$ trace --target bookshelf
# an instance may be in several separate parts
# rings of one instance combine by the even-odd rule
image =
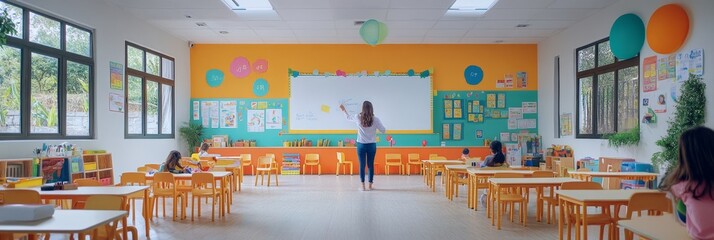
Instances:
[[[73,175],[73,179],[84,178],[89,178],[94,179],[100,181],[104,185],[114,185],[113,164],[112,157],[111,153],[97,153],[95,154],[85,154],[82,156],[83,160],[83,172],[75,173]]]
[[[283,159],[281,173],[283,175],[299,175],[300,173],[300,154],[298,153],[284,153],[283,155]]]

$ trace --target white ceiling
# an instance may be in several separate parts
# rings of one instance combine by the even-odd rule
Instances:
[[[384,22],[388,28],[388,35],[384,43],[492,43],[496,42],[511,43],[536,43],[589,16],[619,0],[500,0],[485,15],[462,14],[452,15],[446,11],[455,0],[270,0],[275,11],[241,11],[240,15],[233,12],[220,0],[105,0],[184,40],[200,43],[334,43],[342,44],[364,43],[359,34],[359,26],[354,25],[354,21],[374,19]],[[515,28],[519,24],[529,24],[524,28]],[[198,27],[197,23],[206,23]]]

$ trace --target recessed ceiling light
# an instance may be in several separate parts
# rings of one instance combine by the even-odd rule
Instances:
[[[234,11],[251,10],[273,10],[273,7],[269,1],[270,0],[223,0],[224,4],[226,4],[230,9]]]
[[[498,0],[456,0],[451,6],[448,10],[451,12],[473,12],[480,15],[485,13],[487,11],[494,5],[495,5]]]
[[[184,15],[186,16],[184,17],[189,19],[193,17],[190,15]]]
[[[515,26],[517,27],[515,28],[524,28],[530,26],[530,24],[519,24]]]
[[[354,21],[354,25],[357,26],[361,25],[365,23],[365,21]]]
[[[227,34],[230,32],[226,31],[219,31],[220,34]]]
[[[208,25],[204,22],[197,22],[196,25],[202,27],[204,27]]]

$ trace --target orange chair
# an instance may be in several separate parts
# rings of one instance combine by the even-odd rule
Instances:
[[[146,173],[142,172],[126,172],[121,175],[120,182],[120,186],[147,186],[146,179]],[[132,218],[132,222],[135,223],[136,200],[143,200],[144,196],[144,190],[130,195],[129,194],[128,198],[131,202]],[[151,209],[146,209],[148,215]],[[148,202],[147,205],[151,205]]]
[[[403,169],[404,167],[402,161],[401,154],[386,154],[385,157],[385,174],[389,176],[389,168],[392,167],[398,167],[400,175],[403,175]]]
[[[191,206],[192,210],[191,215],[191,220],[194,221],[194,214],[196,199],[198,202],[198,215],[200,218],[201,212],[201,197],[212,197],[212,217],[211,221],[215,221],[215,214],[216,202],[219,201],[222,192],[218,187],[214,179],[213,174],[209,173],[193,173],[192,176],[192,186],[193,188],[191,192],[192,196]]]
[[[614,232],[614,224],[616,224],[611,217],[609,206],[605,207],[602,207],[602,212],[595,214],[589,214],[586,216],[582,216],[575,211],[576,206],[566,205],[568,206],[564,206],[567,212],[565,213],[568,230],[568,237],[571,233],[571,227],[574,226],[576,230],[575,238],[579,240],[581,231],[580,226],[575,224],[582,224],[584,219],[587,218],[588,225],[600,225],[600,239],[603,239],[604,235],[604,227],[609,225],[609,231],[608,236],[612,236]],[[561,190],[603,190],[602,185],[595,182],[566,182],[561,185]],[[576,218],[581,218],[577,222]]]
[[[270,157],[272,160],[273,164],[271,169],[275,172],[276,175],[280,174],[281,170],[281,166],[278,164],[277,159],[274,153],[268,153],[264,156]]]
[[[353,175],[353,161],[349,160],[346,160],[344,152],[337,152],[337,160],[336,175],[339,176],[340,168],[341,166],[343,170],[343,173],[346,173],[345,169],[344,171],[345,165],[349,165],[350,173],[350,175]]]
[[[80,179],[75,179],[73,182],[79,186],[102,186],[102,184],[98,181],[94,179],[90,178],[82,178]]]
[[[260,175],[261,181],[261,185],[263,185],[264,181],[265,173],[269,174],[268,175],[268,187],[270,186],[271,176],[274,169],[273,166],[273,160],[271,157],[267,156],[261,156],[258,160],[257,168],[256,169],[255,182],[255,186],[257,186],[258,179],[258,175]],[[276,187],[278,184],[278,177],[276,173]]]
[[[158,171],[160,168],[161,164],[145,164],[145,168],[146,167],[148,171],[153,170],[154,170]]]
[[[422,166],[422,161],[421,163],[420,155],[417,153],[411,153],[409,154],[408,155],[408,161],[406,166],[407,168],[406,173],[407,171],[407,175],[411,175],[411,170],[413,165],[420,167]]]
[[[4,204],[43,204],[40,197],[39,192],[34,190],[22,189],[9,189],[7,190],[0,190],[0,206]],[[15,236],[29,236],[24,234],[8,234],[0,233],[0,238],[5,237],[11,239],[15,239],[14,235]],[[45,235],[45,239],[49,239],[49,234]]]
[[[544,213],[543,208],[543,204],[545,203],[548,210],[548,223],[550,223],[551,215],[551,206],[554,208],[558,204],[554,194],[554,188],[549,188],[549,195],[545,195],[545,188],[539,186],[537,189],[538,194],[537,203],[537,220],[541,221],[543,213]],[[534,171],[531,177],[536,178],[551,178],[555,177],[555,173],[551,171],[539,170]],[[554,216],[554,209],[553,211]]]
[[[506,204],[510,207],[510,221],[513,222],[514,218],[515,204],[519,203],[519,217],[524,226],[526,226],[527,206],[527,199],[522,192],[521,188],[517,187],[512,188],[501,188],[499,192],[491,192],[491,202],[493,218],[492,219],[492,225],[494,225],[495,221],[498,221],[498,225],[497,229],[500,230],[501,222],[501,216],[503,215]],[[510,173],[495,173],[493,178],[523,178],[524,174]]]
[[[160,172],[155,174],[154,173],[154,178],[153,191],[154,201],[153,206],[156,206],[156,216],[158,216],[158,204],[159,198],[163,198],[163,217],[166,217],[166,197],[173,199],[173,220],[176,221],[177,213],[178,201],[180,198],[182,209],[182,219],[185,218],[186,196],[183,194],[178,192],[176,182],[173,174],[166,172]]]
[[[251,170],[251,174],[255,175],[255,171],[254,166],[252,163],[252,155],[250,154],[240,154],[241,158],[242,166],[243,167],[249,166]],[[242,182],[243,177],[241,175],[241,177],[240,181]],[[243,172],[244,174],[244,171],[240,171]]]
[[[633,212],[637,212],[638,216],[642,216],[642,211],[647,211],[647,215],[653,216],[657,215],[661,215],[665,212],[673,213],[672,207],[671,200],[666,197],[666,193],[662,192],[637,192],[632,195],[628,204],[627,209],[627,213],[626,218],[620,219],[621,220],[632,219]],[[633,240],[633,234],[630,230],[625,230],[625,240]]]
[[[310,171],[311,169],[311,174],[313,174],[313,167],[316,166],[318,167],[318,175],[321,175],[321,167],[319,159],[319,154],[306,154],[305,158],[305,162],[303,165],[303,173],[301,174],[305,174],[305,173],[307,166],[311,166]]]
[[[84,209],[91,210],[122,210],[123,200],[121,196],[103,195],[94,195],[88,197]],[[93,229],[88,232],[79,233],[79,239],[85,239],[83,235],[91,235],[91,239],[122,239],[117,230],[119,219],[113,221]]]

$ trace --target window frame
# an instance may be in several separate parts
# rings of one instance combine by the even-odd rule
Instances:
[[[640,70],[640,57],[639,53],[632,58],[621,60],[615,57],[615,62],[602,66],[598,66],[599,62],[599,44],[605,42],[609,41],[609,37],[604,38],[575,49],[575,67],[575,75],[576,121],[575,134],[576,138],[591,139],[603,139],[606,134],[598,133],[598,103],[599,97],[597,93],[598,85],[598,78],[600,75],[612,72],[614,73],[613,95],[614,99],[613,104],[615,108],[613,119],[614,123],[614,133],[619,132],[618,119],[619,112],[617,107],[619,104],[619,70],[626,69],[632,67],[638,67],[638,84],[637,99],[640,98],[641,77]],[[592,77],[592,86],[593,92],[591,109],[592,113],[590,118],[592,126],[592,133],[586,134],[580,134],[581,127],[580,123],[581,118],[580,99],[580,79],[588,77]],[[578,71],[580,60],[578,56],[578,51],[588,48],[594,46],[594,52],[595,56],[594,60],[595,66],[591,69]],[[638,102],[637,107],[639,112],[640,105]]]
[[[174,139],[176,133],[175,114],[175,97],[176,93],[175,76],[175,59],[169,56],[140,45],[125,40],[125,57],[124,61],[125,65],[124,88],[125,99],[124,112],[124,135],[125,139]],[[129,76],[138,77],[142,79],[141,89],[142,93],[142,134],[129,134]],[[157,122],[157,134],[147,134],[147,104],[148,104],[146,91],[147,89],[147,81],[152,81],[158,83],[158,96],[159,104],[157,113],[158,117]],[[164,118],[162,109],[163,105],[163,94],[162,85],[169,85],[172,87],[171,98],[171,117],[172,129],[171,134],[163,134],[162,131]],[[129,57],[128,50],[131,47],[142,50],[143,71],[137,70],[129,67]],[[159,76],[146,72],[147,67],[146,52],[159,56]],[[172,60],[172,75],[175,79],[167,79],[162,76],[163,67],[162,60],[163,58]]]
[[[20,118],[20,133],[0,133],[0,140],[32,140],[55,139],[95,139],[95,72],[95,30],[70,21],[18,3],[3,0],[2,2],[22,9],[22,38],[7,35],[6,46],[20,49]],[[58,59],[57,80],[57,118],[57,133],[31,133],[31,103],[31,73],[32,69],[31,62],[32,52]],[[88,79],[88,93],[89,97],[88,116],[89,120],[88,135],[81,136],[67,135],[67,101],[67,65],[69,61],[89,66]],[[60,49],[33,42],[29,38],[31,25],[29,17],[31,12],[60,23]],[[85,31],[89,33],[89,43],[90,55],[86,56],[67,51],[66,46],[66,25]]]

